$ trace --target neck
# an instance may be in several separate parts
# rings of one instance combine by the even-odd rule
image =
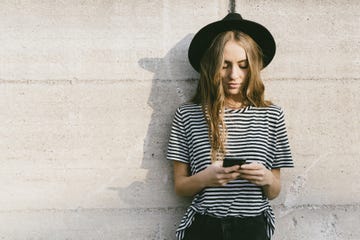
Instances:
[[[244,106],[242,102],[240,100],[236,100],[231,98],[227,98],[224,103],[224,104],[226,108],[237,109],[242,108]]]

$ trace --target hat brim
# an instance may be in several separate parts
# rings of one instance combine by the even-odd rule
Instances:
[[[228,31],[235,30],[243,32],[251,37],[258,45],[261,48],[263,56],[263,69],[271,62],[275,54],[276,48],[275,40],[269,31],[262,25],[252,21],[243,19],[241,20],[229,20],[225,21],[221,20],[207,25],[201,29],[195,35],[189,47],[188,56],[190,63],[195,70],[199,73],[200,67],[200,63],[201,59],[205,52],[209,47],[215,37],[220,33]]]

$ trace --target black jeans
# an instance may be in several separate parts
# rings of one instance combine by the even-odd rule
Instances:
[[[266,223],[264,215],[256,216],[257,217],[237,218],[232,217],[228,218],[217,218],[205,215],[196,214],[195,219],[191,226],[186,230],[184,240],[268,240],[266,232]]]

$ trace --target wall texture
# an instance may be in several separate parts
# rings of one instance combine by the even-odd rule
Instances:
[[[271,30],[277,41],[277,54],[273,62],[263,73],[268,98],[284,108],[296,168],[283,170],[283,189],[280,197],[272,203],[277,215],[277,229],[274,240],[318,239],[323,240],[360,240],[360,186],[358,182],[360,153],[360,80],[359,76],[360,64],[360,6],[357,0],[322,1],[318,0],[285,1],[248,0],[228,1],[153,0],[107,0],[73,1],[18,0],[0,2],[0,239],[18,240],[23,239],[107,239],[174,239],[174,232],[189,200],[175,196],[173,191],[171,165],[165,160],[167,137],[175,108],[191,96],[196,85],[197,74],[191,68],[187,59],[187,48],[194,33],[205,24],[222,18],[231,9],[241,13],[243,17],[263,23]]]

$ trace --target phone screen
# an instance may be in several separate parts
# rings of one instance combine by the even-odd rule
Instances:
[[[223,167],[228,167],[236,165],[242,166],[241,165],[246,163],[246,160],[245,159],[235,158],[225,158],[223,161]]]

